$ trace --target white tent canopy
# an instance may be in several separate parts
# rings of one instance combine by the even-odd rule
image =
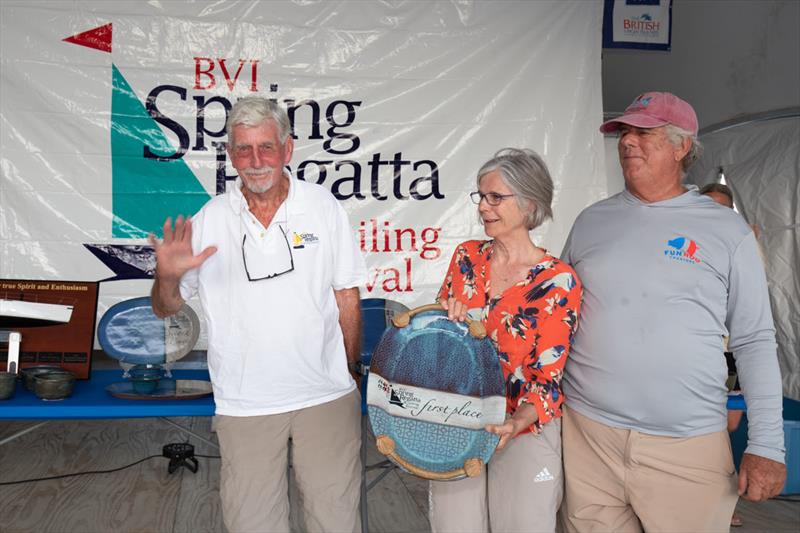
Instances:
[[[765,264],[777,334],[778,352],[785,396],[800,401],[800,276],[796,267],[800,261],[800,210],[800,109],[793,108],[742,118],[707,128],[700,132],[700,140],[705,147],[705,153],[690,171],[687,181],[701,186],[719,180],[722,174],[733,191],[737,208],[747,221],[758,228],[758,239],[765,256]]]

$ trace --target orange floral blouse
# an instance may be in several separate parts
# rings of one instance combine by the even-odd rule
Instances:
[[[564,366],[577,325],[581,302],[582,290],[580,282],[570,266],[547,253],[539,263],[531,267],[526,278],[493,298],[490,297],[490,278],[493,241],[473,241],[462,242],[454,252],[445,280],[439,292],[438,299],[454,297],[466,303],[469,308],[481,308],[481,320],[497,349],[506,383],[507,413],[512,416],[520,404],[529,403],[536,408],[539,420],[529,429],[537,434],[544,424],[561,416],[561,405],[564,399],[561,387]]]

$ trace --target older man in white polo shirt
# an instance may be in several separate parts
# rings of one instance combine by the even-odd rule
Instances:
[[[345,211],[327,189],[291,177],[285,170],[294,150],[290,123],[285,111],[268,99],[254,97],[239,99],[228,116],[228,154],[239,176],[232,188],[208,202],[192,219],[166,220],[161,243],[151,237],[157,256],[156,278],[152,291],[153,309],[160,317],[178,312],[186,299],[199,295],[208,328],[208,360],[216,404],[215,425],[222,453],[221,492],[224,523],[230,531],[290,531],[286,473],[288,438],[293,440],[293,466],[303,497],[306,527],[314,531],[355,531],[361,529],[358,511],[360,480],[360,399],[347,365],[359,357],[361,322],[358,286],[365,282],[366,270]]]

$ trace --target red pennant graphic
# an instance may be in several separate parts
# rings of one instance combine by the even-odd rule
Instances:
[[[111,53],[112,49],[112,22],[104,25],[63,39],[63,41],[84,46],[106,52]]]

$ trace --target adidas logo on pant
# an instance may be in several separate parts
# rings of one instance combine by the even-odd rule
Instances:
[[[554,476],[550,473],[546,466],[535,476],[534,481],[535,483],[554,480]]]

